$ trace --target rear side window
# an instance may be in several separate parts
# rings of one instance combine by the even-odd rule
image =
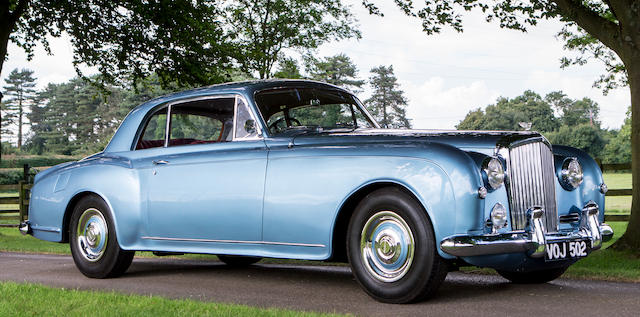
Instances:
[[[232,141],[233,137],[233,123],[236,99],[235,97],[227,97],[196,100],[172,105],[167,108],[159,110],[149,120],[135,149],[144,149],[164,146],[167,135],[167,115],[170,115],[168,139],[167,146],[176,146]]]

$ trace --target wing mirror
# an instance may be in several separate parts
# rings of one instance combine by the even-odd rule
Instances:
[[[256,124],[255,120],[249,119],[245,121],[244,128],[246,132],[250,135],[255,134],[257,133]]]

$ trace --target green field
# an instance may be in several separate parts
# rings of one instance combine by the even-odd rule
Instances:
[[[173,300],[155,296],[128,295],[111,292],[83,291],[79,290],[47,287],[33,284],[21,284],[10,282],[0,282],[0,316],[146,316],[287,316],[339,316],[271,308],[265,309],[257,308],[241,305],[225,304],[187,300]]]
[[[606,212],[617,213],[629,213],[631,209],[631,204],[632,196],[615,196],[613,197],[607,197],[605,201],[605,208]],[[604,173],[603,177],[609,189],[627,189],[632,188],[632,180],[631,173]]]

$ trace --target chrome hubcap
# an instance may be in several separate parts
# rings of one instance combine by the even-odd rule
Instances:
[[[107,224],[103,215],[100,211],[94,208],[89,208],[83,212],[78,222],[77,229],[77,244],[80,252],[85,259],[92,262],[98,261],[103,255],[107,245],[108,237],[108,229]]]
[[[408,271],[411,265],[414,255],[415,248],[413,235],[409,227],[401,217],[392,211],[381,211],[371,216],[364,226],[361,235],[360,250],[364,266],[371,275],[378,280],[385,282],[393,282],[398,280],[404,276]]]

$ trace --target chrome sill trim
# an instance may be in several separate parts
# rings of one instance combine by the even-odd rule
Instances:
[[[31,229],[37,231],[52,232],[56,233],[60,233],[61,231],[61,229],[60,228],[50,227],[46,227],[34,225],[31,225]]]
[[[143,236],[142,239],[149,240],[177,241],[192,242],[222,243],[247,244],[252,244],[275,245],[293,246],[310,247],[326,247],[325,245],[321,244],[292,243],[282,242],[260,241],[252,241],[230,240],[204,239],[182,238],[156,237]]]

